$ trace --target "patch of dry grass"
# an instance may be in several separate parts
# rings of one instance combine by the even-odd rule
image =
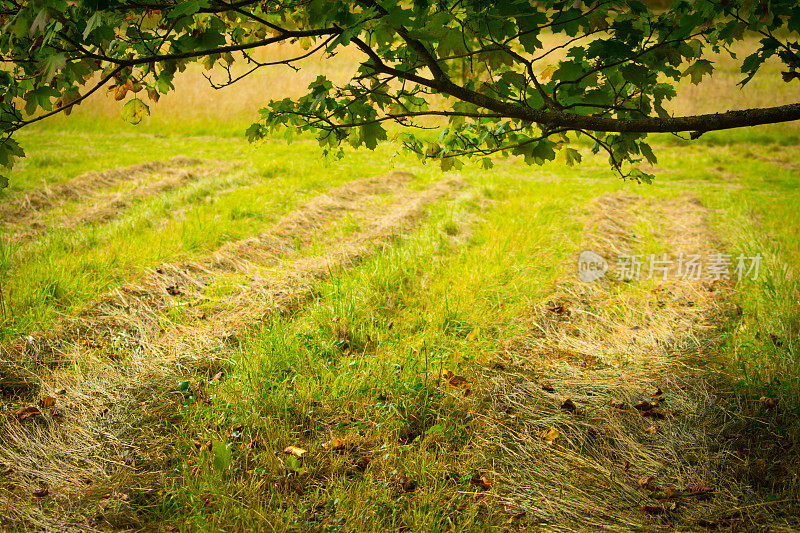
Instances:
[[[740,311],[729,301],[731,286],[670,280],[656,283],[650,291],[629,289],[615,280],[588,285],[566,278],[555,286],[549,303],[535,306],[524,320],[528,335],[514,338],[500,353],[505,362],[483,372],[487,387],[481,397],[497,455],[486,453],[497,462],[499,500],[521,513],[520,525],[544,523],[553,531],[613,530],[618,531],[713,527],[736,531],[766,524],[779,529],[797,527],[798,494],[789,491],[781,501],[766,501],[752,475],[741,476],[789,442],[780,437],[765,437],[748,418],[764,407],[739,405],[733,398],[730,376],[715,369],[726,320]],[[601,197],[586,224],[585,247],[609,255],[628,253],[640,244],[636,208],[647,207],[667,229],[661,236],[671,252],[702,253],[711,251],[717,239],[707,228],[707,211],[697,199],[687,196],[644,207],[644,199],[627,193]],[[792,455],[765,466],[774,482],[792,483],[797,458]],[[741,438],[750,430],[761,437]]]
[[[459,184],[451,179],[419,192],[397,190],[409,180],[408,174],[397,173],[383,177],[356,181],[315,199],[280,221],[270,233],[227,246],[205,259],[181,266],[162,266],[146,279],[117,288],[77,317],[71,317],[49,332],[36,333],[3,346],[0,386],[4,392],[19,395],[15,404],[22,408],[38,396],[45,399],[30,417],[19,411],[2,415],[0,458],[5,470],[0,496],[0,507],[10,519],[36,527],[128,528],[142,525],[139,515],[157,499],[155,492],[171,457],[172,439],[169,428],[182,397],[174,384],[187,374],[213,376],[238,335],[257,325],[267,315],[289,312],[312,294],[310,281],[328,276],[332,271],[349,268],[391,242],[396,235],[413,227],[423,217],[425,206],[446,196]],[[364,227],[342,242],[326,242],[327,254],[309,257],[294,254],[290,242],[306,238],[337,215],[362,209]],[[176,318],[172,325],[164,322],[170,311],[188,304],[187,300],[202,299],[204,287],[233,270],[243,275],[243,282],[229,298],[215,301],[214,309],[200,316]],[[19,494],[39,494],[50,499],[48,507],[17,505]],[[372,206],[367,201],[372,195],[396,192],[393,204]],[[273,275],[262,271],[272,264],[279,266]],[[129,501],[127,493],[137,494],[138,501]],[[163,286],[167,277],[173,285]],[[126,486],[128,493],[117,492]]]

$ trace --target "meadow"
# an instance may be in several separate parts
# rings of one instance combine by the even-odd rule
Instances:
[[[348,151],[342,160],[325,160],[313,139],[273,139],[249,145],[242,133],[268,98],[296,95],[318,74],[349,76],[355,58],[345,53],[330,60],[306,60],[300,73],[267,70],[219,92],[208,88],[200,70],[188,69],[139,127],[123,123],[113,97],[100,93],[67,117],[44,121],[17,136],[29,156],[12,173],[0,207],[0,526],[11,531],[55,530],[264,531],[705,530],[790,530],[800,527],[800,289],[795,268],[800,260],[799,126],[791,124],[708,134],[693,142],[670,136],[654,137],[656,181],[648,186],[616,179],[604,158],[583,148],[584,161],[573,168],[559,161],[538,168],[500,157],[488,172],[473,164],[446,174],[386,144],[373,151]],[[771,65],[740,92],[735,62],[719,57],[715,76],[697,87],[686,85],[672,107],[677,114],[715,111],[721,100],[731,108],[789,103],[796,92]],[[649,276],[646,263],[639,279],[617,279],[626,254],[644,258],[723,254],[731,259],[730,279]],[[610,273],[594,284],[577,277],[578,255],[590,249],[610,261]],[[760,258],[759,272],[734,273],[738,256]]]

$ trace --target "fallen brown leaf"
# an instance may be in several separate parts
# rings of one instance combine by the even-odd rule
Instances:
[[[449,380],[448,378],[448,383],[453,386],[462,386],[469,383],[465,377],[457,375],[453,375]]]
[[[700,495],[707,494],[713,492],[713,488],[705,485],[697,485],[695,486],[686,487],[686,490],[693,495]]]
[[[554,445],[560,437],[559,432],[555,428],[551,427],[541,431],[540,436],[545,443],[550,446]]]
[[[561,406],[561,409],[574,413],[577,409],[575,404],[574,403],[571,399],[567,398],[568,399],[565,399]]]
[[[284,453],[292,455],[299,458],[303,456],[307,451],[307,450],[297,447],[293,446],[289,446],[284,449]]]
[[[14,415],[19,421],[23,421],[28,418],[34,416],[41,416],[42,414],[39,409],[35,406],[31,406],[23,408],[16,411]]]
[[[37,498],[44,498],[48,496],[49,494],[49,489],[45,487],[39,490],[32,492],[32,495]]]
[[[777,403],[775,399],[764,396],[762,396],[759,401],[768,409],[772,409],[772,408],[776,407]]]
[[[223,376],[223,371],[219,371],[210,379],[209,383],[214,383],[220,380]]]
[[[652,410],[652,409],[656,406],[647,401],[642,401],[634,405],[635,409],[641,412]]]
[[[542,385],[541,383],[541,388],[546,392],[551,393],[555,392],[555,390],[551,384],[547,383],[543,383]]]
[[[616,402],[612,400],[608,400],[608,405],[614,408],[619,409],[625,409],[626,405],[624,402]]]
[[[482,490],[490,490],[493,486],[493,481],[485,474],[475,473],[470,480],[470,483],[476,486]]]
[[[640,413],[642,417],[647,417],[657,419],[664,419],[665,417],[664,413],[659,412],[654,410],[646,410],[648,411],[643,411]]]
[[[345,443],[342,439],[334,438],[327,442],[322,444],[322,447],[327,450],[331,451],[345,449]]]
[[[416,480],[406,476],[401,476],[397,481],[398,483],[405,492],[411,492],[415,491],[418,485]]]
[[[638,484],[640,488],[650,491],[654,491],[658,488],[653,484],[654,478],[651,476],[643,476],[638,480]]]
[[[55,405],[56,401],[55,397],[49,396],[44,396],[38,403],[38,405],[43,408],[49,408]]]
[[[171,295],[174,296],[178,296],[183,295],[183,293],[180,288],[176,285],[174,285],[166,287],[166,292]]]
[[[658,515],[663,514],[666,510],[664,506],[660,505],[641,505],[640,510],[644,513],[650,515]]]

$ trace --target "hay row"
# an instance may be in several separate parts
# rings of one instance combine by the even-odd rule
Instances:
[[[112,496],[121,485],[141,498],[153,498],[161,480],[163,463],[173,454],[169,425],[176,408],[175,383],[197,373],[213,375],[230,349],[230,337],[243,334],[273,313],[284,313],[302,304],[311,295],[314,282],[340,269],[348,269],[392,242],[397,234],[414,227],[423,216],[425,206],[447,196],[459,184],[453,181],[441,182],[424,191],[399,191],[390,206],[368,206],[366,200],[377,193],[397,189],[409,177],[396,174],[378,179],[360,180],[309,202],[261,237],[250,241],[252,249],[239,242],[199,261],[168,270],[175,276],[191,277],[201,285],[216,275],[227,275],[228,269],[213,270],[215,266],[231,266],[247,274],[241,287],[212,315],[163,329],[157,326],[164,310],[162,277],[146,277],[151,286],[141,281],[112,292],[79,318],[61,326],[47,341],[51,352],[75,363],[75,367],[51,372],[37,371],[36,377],[43,390],[58,397],[56,416],[50,411],[21,423],[6,416],[0,440],[0,462],[12,468],[0,489],[0,512],[18,522],[45,529],[94,531],[112,527],[141,527],[135,506]],[[303,258],[287,252],[289,236],[301,237],[338,213],[359,209],[364,228],[340,242],[326,242],[327,253]],[[19,504],[19,494],[27,495],[44,487],[50,490],[49,508]],[[121,357],[117,361],[105,351],[112,336]],[[281,267],[272,274],[266,274],[257,259]],[[192,299],[200,288],[188,284],[181,298]],[[27,345],[28,355],[43,348],[42,338],[34,337],[35,346]],[[154,290],[160,294],[146,297],[146,290]]]
[[[572,276],[559,280],[550,297],[521,319],[526,335],[521,335],[502,348],[505,370],[485,370],[486,392],[480,397],[489,428],[487,459],[496,461],[498,498],[514,512],[525,512],[527,524],[543,524],[550,531],[653,531],[697,528],[706,523],[725,528],[749,527],[763,520],[788,528],[769,505],[757,505],[749,512],[730,513],[755,496],[740,472],[747,462],[742,450],[734,451],[726,438],[746,425],[743,415],[724,401],[727,377],[712,368],[724,321],[736,310],[728,301],[731,286],[669,279],[658,283],[650,293],[621,281],[605,280],[589,285]],[[659,205],[632,194],[615,194],[599,198],[586,221],[584,247],[608,256],[631,252],[642,240],[637,233],[647,221],[662,221],[663,228],[655,228],[670,253],[709,253],[720,245],[706,223],[707,211],[697,199],[683,196]],[[667,491],[696,493],[670,499]]]

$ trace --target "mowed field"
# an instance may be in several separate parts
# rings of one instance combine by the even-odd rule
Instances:
[[[387,145],[325,161],[313,139],[247,144],[241,133],[267,98],[297,94],[320,72],[346,77],[355,59],[345,54],[330,61],[309,62],[299,75],[272,70],[217,93],[205,88],[200,70],[189,70],[139,128],[118,119],[119,103],[101,93],[67,119],[54,119],[18,135],[28,155],[11,175],[11,186],[0,193],[0,526],[10,531],[383,531],[790,530],[800,529],[800,290],[795,269],[800,259],[800,132],[794,124],[706,135],[691,143],[663,135],[652,142],[659,160],[652,186],[619,181],[603,159],[584,148],[583,164],[529,167],[517,159],[498,159],[489,172],[469,164],[459,173],[444,173]],[[740,95],[734,64],[719,60],[720,77],[685,92],[676,112],[714,111],[721,100],[733,108],[789,102],[794,86],[771,84],[778,67],[773,65]],[[730,280],[649,277],[649,256],[731,256]],[[578,255],[588,249],[610,261],[609,275],[594,284],[577,277]],[[617,279],[623,254],[641,254],[645,262],[638,280]],[[760,269],[739,279],[734,270],[737,256],[761,257]]]

